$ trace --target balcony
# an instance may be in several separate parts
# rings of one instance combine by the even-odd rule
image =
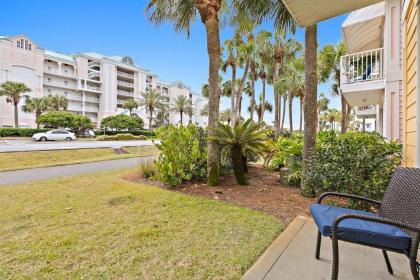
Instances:
[[[340,81],[341,85],[341,89],[347,101],[353,106],[364,106],[370,104],[377,104],[381,103],[385,87],[384,78],[384,48],[379,48],[362,52],[346,55],[342,57],[340,66],[341,74]]]
[[[100,71],[91,69],[89,69],[88,72],[88,78],[91,79],[96,78],[100,78]]]
[[[60,71],[57,69],[50,69],[46,68],[48,69],[44,69],[44,73],[57,76],[62,76],[71,78],[75,78],[75,72],[73,71],[64,72],[66,71]]]
[[[377,106],[375,105],[369,105],[365,106],[357,106],[355,109],[355,113],[357,117],[362,118],[376,118],[377,114]]]
[[[134,79],[134,74],[124,72],[120,71],[117,71],[117,75],[125,78]]]
[[[134,88],[134,83],[125,82],[123,81],[117,80],[117,85],[120,86],[131,88]]]
[[[118,90],[117,93],[117,94],[122,96],[134,98],[134,92],[131,92]]]

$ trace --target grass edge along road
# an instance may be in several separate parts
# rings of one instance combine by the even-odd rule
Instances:
[[[51,167],[56,166],[102,161],[117,159],[150,156],[157,155],[158,151],[156,147],[151,145],[146,146],[125,147],[121,149],[128,153],[117,154],[112,148],[74,149],[70,150],[34,151],[16,152],[0,153],[0,171],[9,171],[33,168]]]
[[[126,181],[122,178],[136,169],[125,169],[2,187],[0,191],[0,250],[0,278],[81,279],[114,278],[125,279],[239,279],[281,232],[282,227],[275,218],[263,213],[213,200],[186,195],[143,184]]]

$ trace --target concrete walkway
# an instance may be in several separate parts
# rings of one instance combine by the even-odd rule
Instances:
[[[41,168],[28,169],[13,171],[0,172],[0,186],[3,185],[25,183],[38,180],[55,178],[56,177],[72,176],[109,170],[123,168],[135,167],[144,162],[153,160],[154,156],[143,157],[113,160],[69,165]]]
[[[304,280],[308,279],[315,280],[324,280],[331,279],[331,267],[332,255],[331,240],[323,237],[321,251],[321,260],[316,260],[314,256],[315,252],[316,235],[317,229],[312,219],[304,217],[297,217],[273,243],[260,258],[241,279],[244,280]],[[394,277],[388,274],[381,250],[343,242],[340,242],[340,269],[339,280],[412,280],[408,259],[404,255],[389,253],[390,259],[394,269]]]

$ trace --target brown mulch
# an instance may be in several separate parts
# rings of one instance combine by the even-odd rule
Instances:
[[[302,196],[298,188],[281,186],[279,182],[279,177],[278,172],[269,172],[261,166],[252,166],[249,168],[250,180],[249,186],[241,186],[237,185],[233,174],[221,178],[219,187],[210,187],[203,183],[199,182],[187,182],[176,188],[168,188],[171,190],[191,195],[205,197],[217,200],[221,200],[232,204],[241,206],[264,212],[275,217],[284,225],[289,224],[296,216],[300,215],[309,216],[309,205],[314,202],[314,199],[309,199]],[[142,179],[134,173],[124,178],[128,180],[156,185],[160,187],[167,188],[167,187],[157,182]]]

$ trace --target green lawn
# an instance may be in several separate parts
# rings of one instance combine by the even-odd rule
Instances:
[[[53,166],[67,164],[72,164],[107,160],[143,156],[156,155],[158,152],[156,146],[143,146],[139,147],[130,147],[126,148],[131,154],[120,154],[118,155],[110,148],[79,149],[69,150],[41,151],[22,152],[0,153],[0,171],[15,170],[20,169]]]
[[[252,264],[264,250],[281,231],[281,226],[274,218],[259,212],[226,204],[222,202],[192,197],[150,186],[124,181],[121,177],[131,171],[125,170],[73,177],[0,188],[0,279],[238,279]]]

